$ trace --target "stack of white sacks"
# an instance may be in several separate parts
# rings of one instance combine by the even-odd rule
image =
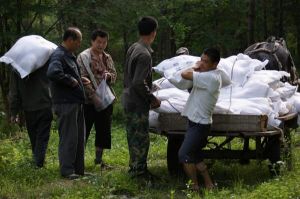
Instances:
[[[218,101],[214,110],[214,114],[230,114],[253,115],[268,115],[268,125],[270,128],[279,126],[280,122],[277,117],[290,113],[300,113],[300,93],[297,93],[297,87],[280,81],[283,76],[289,77],[288,73],[283,71],[263,70],[268,62],[267,60],[263,62],[253,59],[246,55],[242,54],[236,56],[232,56],[221,60],[217,68],[221,70],[222,84]],[[159,128],[159,124],[158,119],[159,113],[181,113],[187,101],[189,94],[187,90],[192,87],[192,82],[181,78],[181,72],[186,69],[192,67],[201,58],[187,55],[182,55],[165,60],[155,67],[154,70],[164,77],[153,82],[153,84],[158,90],[153,94],[162,101],[161,106],[155,110],[151,110],[149,118],[150,123],[150,127]]]

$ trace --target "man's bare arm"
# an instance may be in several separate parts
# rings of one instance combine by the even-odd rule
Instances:
[[[185,70],[181,73],[182,78],[183,78],[187,80],[193,80],[193,73],[194,69],[192,68]]]

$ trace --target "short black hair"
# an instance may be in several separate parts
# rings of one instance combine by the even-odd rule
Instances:
[[[214,48],[208,48],[204,50],[203,53],[204,54],[208,56],[213,63],[218,63],[220,60],[220,51],[218,49]]]
[[[79,34],[77,34],[81,32],[80,31],[78,28],[74,27],[70,27],[66,29],[63,35],[63,41],[65,41],[70,38],[73,40],[75,40],[79,39]]]
[[[158,28],[158,24],[157,20],[154,17],[148,16],[144,17],[142,17],[138,23],[138,28],[140,36],[141,35],[149,35]]]
[[[97,37],[106,38],[108,39],[109,36],[108,33],[100,29],[97,29],[93,31],[91,35],[91,40],[94,41],[95,41]]]

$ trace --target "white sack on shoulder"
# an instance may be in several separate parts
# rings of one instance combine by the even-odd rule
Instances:
[[[180,56],[173,57],[169,59],[167,59],[161,62],[155,67],[153,68],[155,72],[159,73],[160,75],[164,75],[165,71],[170,70],[171,73],[174,73],[185,68],[191,67],[201,58],[199,57],[188,55],[178,55]]]
[[[169,74],[171,75],[165,77],[169,80],[170,84],[171,83],[177,88],[182,90],[186,90],[192,88],[193,84],[193,82],[189,80],[187,80],[183,78],[182,79],[181,73],[185,70],[187,69],[182,69],[184,70],[179,71],[174,74]]]
[[[50,56],[57,47],[53,42],[48,41],[42,37],[37,35],[31,35],[29,36],[25,36],[19,39],[5,55],[0,58],[0,62],[3,62],[7,64],[11,64],[19,73],[22,78],[41,67],[46,63]]]
[[[183,90],[186,90],[192,88],[193,84],[194,83],[190,80],[187,80],[183,78],[182,78],[181,74],[185,69],[179,71],[174,74],[169,74],[167,73],[165,77],[169,80],[169,82],[173,84],[176,88]],[[221,69],[217,69],[217,72],[220,74],[222,82],[222,87],[225,87],[231,84],[231,83],[230,79],[228,75],[225,71]]]

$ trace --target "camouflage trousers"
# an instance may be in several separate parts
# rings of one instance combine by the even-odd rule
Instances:
[[[148,112],[144,113],[126,112],[126,126],[128,146],[130,159],[129,160],[129,173],[133,176],[138,175],[146,171],[147,167],[147,159],[149,148],[150,142],[148,128],[149,130],[149,123],[148,118],[149,114]]]

